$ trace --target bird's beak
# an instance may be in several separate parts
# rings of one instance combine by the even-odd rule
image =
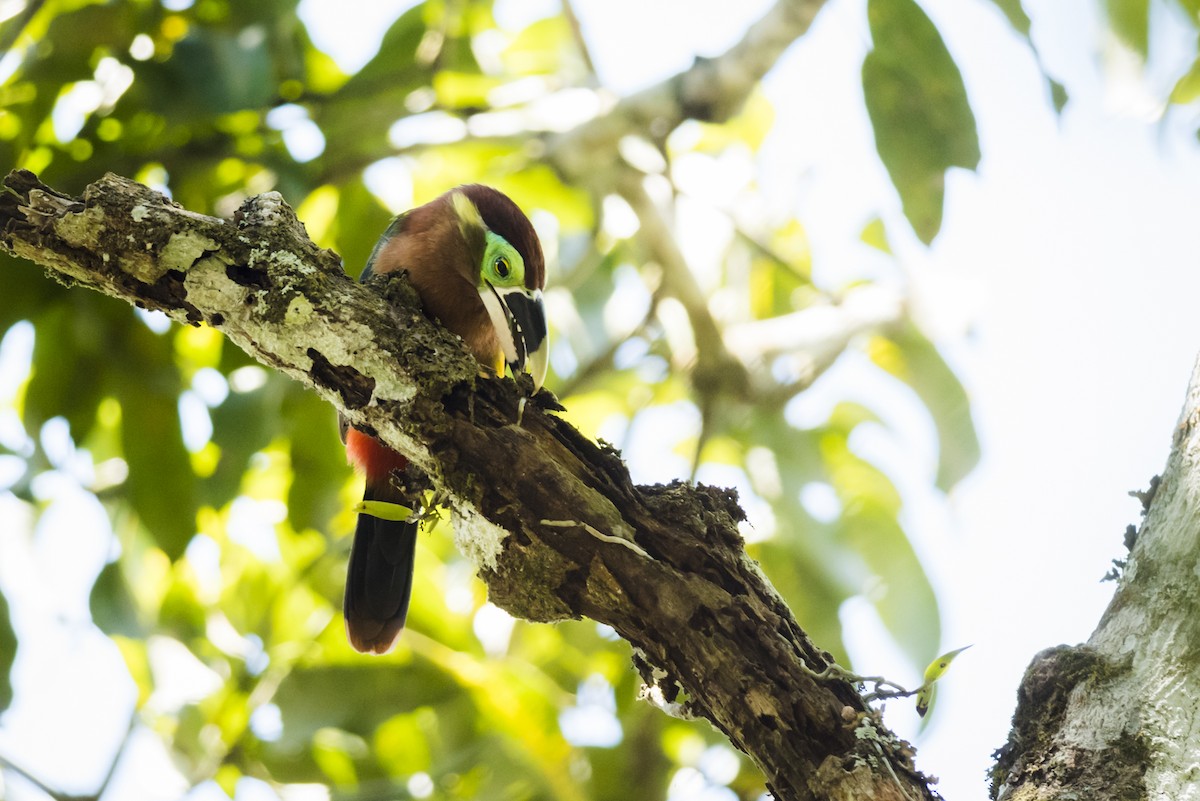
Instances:
[[[497,288],[485,282],[480,294],[501,344],[505,360],[514,374],[523,369],[532,376],[536,390],[541,388],[547,373],[548,363],[547,326],[542,291],[518,287]]]

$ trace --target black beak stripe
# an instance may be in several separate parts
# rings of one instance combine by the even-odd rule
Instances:
[[[508,312],[510,328],[513,340],[517,345],[517,359],[509,364],[515,371],[523,368],[528,354],[535,352],[540,348],[547,335],[547,325],[542,304],[521,292],[511,292],[501,296],[501,300]]]

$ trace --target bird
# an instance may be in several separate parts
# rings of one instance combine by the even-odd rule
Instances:
[[[540,242],[531,221],[507,195],[483,184],[457,186],[425,204],[396,216],[375,245],[360,279],[403,270],[420,298],[426,313],[463,339],[483,371],[502,375],[506,364],[515,376],[521,369],[531,374],[535,393],[543,386],[548,364],[547,326],[544,306],[545,262]],[[349,559],[343,609],[349,643],[360,653],[384,654],[393,647],[406,622],[412,585],[418,518],[396,521],[359,513]],[[420,500],[406,484],[407,459],[368,433],[352,428],[343,417],[339,423],[349,462],[365,477],[364,501],[380,501],[411,507]]]

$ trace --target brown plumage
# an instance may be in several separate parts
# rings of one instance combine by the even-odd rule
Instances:
[[[509,198],[493,188],[467,184],[397,217],[386,231],[368,261],[362,280],[373,274],[405,269],[428,314],[461,337],[482,365],[503,370],[503,354],[495,328],[479,293],[480,272],[485,250],[485,232],[476,225],[463,224],[451,195],[458,191],[469,199],[488,229],[505,238],[520,253],[525,265],[525,286],[531,290],[543,288],[545,275],[544,259],[540,243],[529,220]],[[360,514],[350,558],[344,604],[347,633],[355,650],[382,654],[391,648],[405,623],[411,590],[413,561],[418,523],[387,521]],[[342,426],[349,459],[366,475],[365,499],[414,506],[416,501],[395,480],[407,468],[406,460],[373,437]]]

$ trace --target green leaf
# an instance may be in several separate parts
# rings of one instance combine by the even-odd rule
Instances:
[[[212,442],[221,450],[215,471],[203,481],[203,502],[220,509],[237,495],[252,455],[266,447],[278,434],[285,424],[280,411],[288,380],[274,371],[269,371],[264,386],[245,392],[231,391],[224,401],[210,412],[213,428]],[[243,353],[234,347],[225,350]]]
[[[868,13],[874,47],[865,58],[862,70],[865,102],[874,129],[877,150],[901,198],[904,212],[919,238],[928,245],[936,237],[942,223],[945,173],[950,167],[976,168],[980,158],[976,125],[960,73],[934,25],[913,0],[869,0]]]
[[[142,522],[162,550],[173,560],[181,556],[196,530],[197,481],[184,445],[177,404],[182,385],[174,360],[170,337],[158,336],[142,325],[128,325],[112,356],[119,369],[109,368],[114,393],[121,404],[121,442],[129,472],[126,487],[129,499]]]
[[[924,682],[918,690],[916,698],[916,708],[919,715],[925,717],[933,705],[936,695],[936,683],[944,674],[956,657],[971,646],[967,645],[940,655],[927,666],[924,675]]]
[[[991,0],[1004,14],[1014,29],[1028,39],[1031,29],[1031,21],[1022,6],[1021,0]]]
[[[359,177],[341,186],[334,226],[336,230],[334,247],[344,260],[344,269],[352,276],[360,275],[379,237],[385,230],[394,216],[367,188]]]
[[[12,625],[7,600],[0,592],[0,711],[6,709],[12,701],[13,695],[13,690],[11,682],[11,669],[15,660],[17,641]]]
[[[1182,76],[1178,79],[1169,96],[1170,103],[1187,104],[1193,102],[1200,97],[1200,58],[1198,58]]]
[[[408,520],[413,514],[412,508],[389,502],[364,500],[354,505],[351,509],[360,514],[365,514],[383,520],[398,522]]]
[[[855,454],[849,445],[849,437],[860,414],[849,404],[841,404],[828,434],[820,439],[820,452],[830,482],[843,508],[839,519],[832,523],[835,538],[824,563],[826,569],[840,574],[842,583],[848,587],[847,595],[861,593],[872,603],[888,631],[916,666],[923,665],[936,651],[940,638],[940,620],[936,599],[928,578],[898,520],[903,501],[894,484],[879,468]]]
[[[138,623],[139,618],[136,602],[118,560],[109,563],[102,569],[92,589],[89,600],[90,609],[93,621],[100,630],[109,635],[119,635],[134,639],[145,637],[148,632]]]
[[[1120,40],[1144,60],[1148,56],[1149,38],[1149,0],[1105,0],[1105,7],[1108,15],[1110,27]]]
[[[138,73],[148,93],[147,103],[153,108],[163,111],[170,120],[193,124],[215,116],[247,109],[263,109],[272,101],[275,85],[270,54],[264,42],[234,32],[195,26],[187,36],[175,44],[171,58],[161,62],[148,62]]]
[[[935,594],[906,534],[891,511],[875,504],[867,497],[849,504],[842,522],[844,541],[856,551],[876,581],[869,585],[867,595],[889,632],[914,665],[919,666],[935,652],[940,640],[940,617]]]
[[[427,84],[431,73],[427,66],[416,62],[417,53],[426,35],[425,12],[423,5],[419,5],[402,14],[386,32],[377,54],[323,103],[313,108],[313,118],[326,136],[325,169],[330,174],[357,169],[388,153],[387,133],[393,123],[405,115],[405,101],[414,90]]]
[[[1066,104],[1068,97],[1065,87],[1059,82],[1048,75],[1041,63],[1040,57],[1031,36],[1031,21],[1024,9],[1020,0],[991,0],[1006,17],[1015,31],[1022,36],[1033,51],[1036,59],[1050,91],[1051,100],[1057,113],[1061,113]]]
[[[295,382],[287,381],[282,416],[288,423],[292,475],[287,497],[289,520],[293,528],[298,531],[308,528],[325,529],[334,515],[342,509],[340,492],[349,473],[344,449],[338,435],[337,416],[327,403]]]
[[[885,337],[877,337],[870,342],[869,350],[872,360],[882,368],[910,386],[920,398],[932,416],[939,437],[939,458],[937,486],[944,491],[949,491],[976,466],[980,457],[980,447],[966,392],[958,378],[932,343],[913,326],[910,325]]]
[[[1056,112],[1061,114],[1069,99],[1069,96],[1065,87],[1062,83],[1047,76],[1047,81],[1050,89],[1052,102]]]
[[[881,218],[873,217],[864,227],[860,234],[860,241],[884,253],[891,255],[893,251],[888,240],[886,228]]]
[[[106,356],[100,346],[107,334],[104,324],[95,314],[97,297],[84,297],[83,293],[77,292],[59,299],[34,319],[35,333],[33,357],[33,368],[25,398],[24,418],[27,428],[35,434],[43,422],[59,415],[68,420],[73,438],[80,442],[92,429],[98,403],[103,396]]]
[[[0,293],[0,332],[6,332],[16,321],[35,318],[34,310],[45,310],[60,302],[67,290],[53,281],[47,279],[45,273],[28,262],[0,252],[0,274],[4,275],[5,290]]]

